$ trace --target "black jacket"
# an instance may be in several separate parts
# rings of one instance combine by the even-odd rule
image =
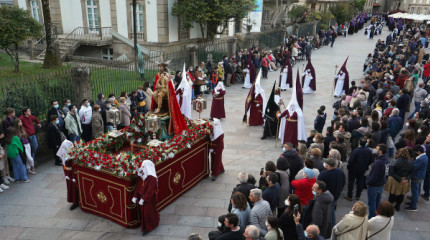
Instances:
[[[347,169],[359,175],[363,175],[368,169],[369,165],[374,161],[374,157],[370,148],[366,147],[362,147],[360,146],[353,150],[351,154],[350,158],[348,162]]]
[[[47,131],[48,147],[52,149],[58,149],[61,145],[62,141],[61,140],[61,135],[60,131],[58,127],[53,124],[55,123],[50,122],[47,127]]]
[[[304,167],[303,162],[299,155],[297,154],[295,150],[291,150],[287,151],[282,154],[284,158],[286,158],[288,162],[290,171],[290,176],[289,178],[290,182],[295,179],[295,177],[300,170]]]
[[[249,198],[250,190],[254,189],[255,187],[255,186],[249,183],[240,183],[242,184],[238,184],[233,190],[232,193],[236,192],[240,192],[244,194],[251,208],[253,206],[252,203]],[[228,211],[231,212],[231,207],[232,209],[231,201],[228,207]]]
[[[328,156],[330,148],[329,147],[331,142],[336,141],[336,138],[332,135],[327,135],[324,139],[324,150],[323,157],[326,158]]]
[[[294,221],[293,213],[291,211],[289,212],[284,212],[278,219],[279,224],[279,228],[283,231],[284,237],[285,240],[293,240],[297,239],[297,236],[296,225]]]
[[[409,160],[405,159],[397,159],[390,165],[389,175],[393,177],[396,181],[400,182],[404,179],[410,179],[412,173],[413,167],[412,163]]]
[[[322,131],[324,127],[326,120],[324,117],[324,116],[317,115],[316,119],[314,121],[314,129],[318,131],[320,133],[322,133]]]
[[[48,124],[50,121],[50,116],[53,115],[57,116],[58,115],[57,110],[61,113],[60,114],[65,116],[65,115],[62,109],[60,108],[57,109],[53,107],[52,107],[48,110],[47,117]]]
[[[348,131],[351,132],[361,127],[360,122],[361,121],[357,118],[350,118],[352,119],[348,120]]]

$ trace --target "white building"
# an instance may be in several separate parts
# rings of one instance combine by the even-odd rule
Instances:
[[[67,47],[59,48],[64,53],[74,47],[73,51],[78,55],[85,54],[95,57],[99,55],[106,59],[121,57],[125,51],[123,44],[133,38],[133,25],[132,0],[50,0],[50,10],[52,22],[60,39],[76,37],[86,38],[85,44],[77,46],[71,46],[75,43],[64,44],[68,41],[59,41]],[[181,28],[179,19],[171,14],[173,5],[178,0],[137,0],[137,39],[139,44],[152,49],[183,44],[202,37],[200,28],[197,24],[192,28],[185,30]],[[34,19],[43,24],[43,20],[41,0],[13,0],[14,4],[25,10],[29,10]],[[263,0],[256,0],[261,8],[249,14],[248,21],[252,23],[252,32],[259,32],[262,19],[262,11]],[[231,21],[224,35],[219,35],[215,37],[232,36],[237,33],[246,32],[246,23]],[[104,36],[112,35],[114,40],[101,42],[93,41],[96,36]],[[102,37],[98,40],[107,40]]]

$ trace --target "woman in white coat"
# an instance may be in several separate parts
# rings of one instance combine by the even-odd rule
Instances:
[[[368,230],[367,237],[368,240],[390,240],[391,235],[391,231],[394,223],[394,210],[393,206],[390,202],[386,201],[382,201],[378,207],[376,211],[377,215],[369,220]]]
[[[340,240],[366,240],[368,224],[367,207],[363,202],[359,201],[353,205],[351,212],[344,216],[340,222],[333,227],[332,236],[333,234],[336,236],[335,239]]]

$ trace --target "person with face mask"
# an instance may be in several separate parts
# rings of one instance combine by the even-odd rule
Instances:
[[[284,236],[282,230],[279,229],[279,224],[278,219],[274,216],[269,216],[266,221],[266,225],[268,229],[268,233],[265,236],[265,240],[284,240]]]
[[[82,102],[82,103],[81,107],[79,111],[79,115],[82,126],[83,132],[82,130],[81,138],[86,142],[87,142],[91,141],[92,137],[92,127],[91,123],[92,117],[92,109],[90,104],[88,100],[86,99],[85,98]]]
[[[102,116],[100,112],[101,112],[101,108],[100,105],[96,104],[97,105],[94,105],[92,116],[92,136],[94,139],[98,138],[102,136],[104,132],[104,125]]]
[[[326,158],[328,159],[324,159],[324,168],[326,168],[326,171],[321,172],[319,176],[318,175],[318,180],[324,181],[325,182],[330,193],[332,193],[334,199],[332,205],[332,225],[334,226],[336,223],[336,219],[335,215],[337,202],[341,194],[345,184],[345,176],[344,172],[340,169],[336,167],[337,161],[331,158]]]
[[[332,217],[331,210],[332,203],[334,199],[332,194],[328,190],[326,185],[323,181],[319,180],[312,186],[312,192],[315,197],[314,198],[313,204],[309,207],[307,216],[305,213],[304,225],[306,226],[310,223],[317,225],[320,230],[320,235],[326,239],[330,238],[331,234],[332,226]]]
[[[284,211],[280,213],[282,214],[278,219],[279,224],[279,228],[281,229],[284,234],[284,239],[289,240],[297,239],[297,235],[296,226],[294,220],[294,209],[298,209],[296,211],[301,214],[302,212],[302,207],[300,203],[300,200],[298,196],[294,194],[289,194],[285,200],[284,201],[286,207]]]
[[[64,125],[64,120],[66,116],[66,115],[63,111],[59,106],[58,101],[54,101],[56,100],[52,101],[51,102],[51,107],[48,111],[46,120],[47,119],[50,119],[50,116],[55,115],[57,115],[59,119],[59,126],[62,131],[63,131]],[[4,129],[8,129],[6,128],[3,126]]]
[[[70,105],[69,108],[69,115],[68,113],[65,119],[65,126],[68,133],[68,138],[71,142],[75,142],[80,140],[80,137],[82,133],[82,127],[77,113],[77,109],[75,105]]]
[[[208,233],[208,236],[209,240],[214,240],[219,236],[227,231],[227,230],[224,224],[225,219],[226,215],[222,215],[218,217],[217,228],[217,230],[212,231]]]
[[[54,115],[50,116],[50,121],[47,127],[47,129],[46,134],[47,132],[48,147],[51,149],[55,159],[55,165],[58,166],[63,166],[61,159],[56,155],[63,141],[66,140],[66,136],[64,134],[60,129],[58,124],[59,124],[58,116],[57,115]]]

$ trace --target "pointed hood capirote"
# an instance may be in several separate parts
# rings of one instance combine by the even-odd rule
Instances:
[[[302,86],[304,86],[305,76],[309,71],[313,79],[311,81],[309,87],[314,91],[316,91],[316,77],[315,70],[311,62],[311,57],[309,57],[308,60],[308,62],[305,68],[305,73],[302,78]]]
[[[291,63],[289,59],[290,57],[289,53],[287,53],[283,64],[280,72],[282,73],[282,72],[287,66],[288,70],[286,82],[291,87],[293,86],[293,82],[292,67]],[[282,75],[279,78],[278,88],[279,87],[281,87]]]
[[[338,77],[345,75],[344,76],[344,82],[343,89],[346,93],[348,91],[349,87],[349,74],[346,67],[347,62],[349,57],[347,57],[344,63],[340,69],[338,73]],[[336,84],[337,78],[336,80],[335,78],[335,86]]]
[[[300,82],[299,71],[297,68],[297,75],[295,88],[296,98],[299,105],[303,112],[303,91]]]

